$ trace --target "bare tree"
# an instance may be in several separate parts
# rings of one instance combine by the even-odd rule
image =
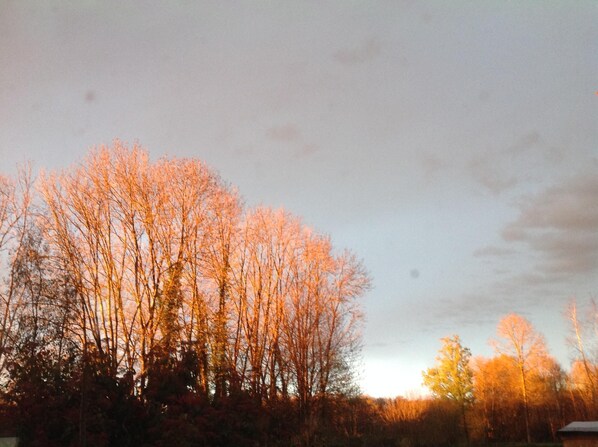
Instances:
[[[517,409],[517,405],[520,400],[517,392],[520,387],[520,381],[519,372],[512,358],[504,354],[501,354],[489,359],[477,357],[472,363],[475,404],[480,411],[475,412],[482,420],[482,425],[484,429],[484,437],[486,441],[494,439],[507,440],[506,434],[511,432],[512,421]]]
[[[17,326],[25,307],[23,281],[18,281],[19,271],[28,248],[27,239],[33,222],[32,215],[32,179],[30,167],[20,168],[16,179],[0,176],[0,271],[2,282],[0,286],[0,379],[5,376],[8,357],[11,349],[16,341],[15,336],[19,330]]]
[[[575,377],[579,376],[579,365],[583,373],[583,386],[580,387],[583,393],[585,400],[589,401],[587,407],[595,411],[597,401],[596,390],[596,365],[589,359],[587,344],[589,341],[586,336],[588,323],[587,321],[580,321],[578,314],[578,307],[576,301],[572,299],[566,311],[567,317],[569,321],[571,330],[571,335],[568,339],[569,346],[572,346],[576,354],[575,359],[578,365],[575,369],[576,372]]]
[[[496,350],[511,357],[515,363],[519,372],[520,386],[523,400],[527,443],[531,442],[529,402],[528,377],[530,373],[547,355],[546,345],[543,336],[535,330],[530,322],[526,319],[518,314],[512,313],[502,318],[497,327],[497,334],[499,338],[496,344]]]
[[[369,286],[369,279],[361,263],[349,252],[335,253],[329,238],[318,234],[285,211],[259,208],[244,215],[238,195],[198,160],[161,159],[152,164],[147,153],[139,147],[128,149],[117,141],[112,148],[97,148],[81,164],[65,172],[43,177],[40,188],[45,204],[44,236],[55,259],[64,267],[75,292],[73,334],[84,354],[91,349],[109,364],[112,375],[132,374],[142,396],[163,367],[190,353],[196,358],[195,385],[197,391],[217,401],[236,390],[246,390],[259,402],[295,395],[301,419],[312,430],[328,395],[347,392],[352,384],[352,361],[359,348],[361,314],[358,299]]]
[[[78,294],[79,332],[83,349],[91,342],[99,352],[108,356],[114,370],[137,370],[140,389],[144,388],[149,365],[153,356],[165,347],[175,345],[184,337],[187,344],[207,343],[209,308],[209,282],[215,282],[220,297],[225,290],[226,263],[230,229],[235,225],[233,215],[238,209],[236,196],[230,194],[218,178],[199,162],[191,160],[163,160],[151,165],[147,152],[137,147],[130,150],[116,142],[114,148],[101,148],[89,156],[80,167],[57,176],[45,177],[41,187],[48,211],[47,237],[55,252],[63,261],[73,280]]]
[[[228,406],[228,396],[252,396],[254,408],[286,406],[298,412],[304,444],[312,444],[317,429],[324,419],[327,403],[354,390],[352,364],[359,349],[362,316],[358,300],[369,286],[369,278],[359,260],[349,252],[336,252],[329,238],[313,231],[287,211],[262,208],[244,212],[238,194],[198,160],[164,158],[153,162],[140,146],[129,148],[117,141],[111,147],[96,148],[78,164],[62,172],[41,175],[38,190],[39,205],[34,208],[31,175],[24,170],[16,180],[0,177],[0,264],[3,282],[0,288],[0,376],[5,372],[9,351],[19,345],[43,346],[39,359],[52,374],[69,376],[77,393],[79,444],[87,445],[88,421],[100,376],[108,390],[116,385],[115,400],[134,396],[143,405],[168,394],[160,382],[174,379],[177,398],[187,392],[216,406]],[[35,361],[35,356],[21,352],[21,359]]]

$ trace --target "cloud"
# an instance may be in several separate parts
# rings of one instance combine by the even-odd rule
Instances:
[[[285,124],[285,125],[270,127],[272,128],[267,129],[266,133],[269,138],[276,141],[286,142],[297,141],[301,139],[301,133],[297,127],[291,124]]]
[[[440,299],[437,307],[431,315],[434,320],[438,322],[444,322],[447,326],[452,327],[460,326],[461,327],[470,326],[474,327],[493,324],[497,315],[508,312],[512,305],[508,299],[497,299],[483,291],[479,293],[466,293],[451,299]]]
[[[466,166],[467,171],[473,180],[490,192],[497,195],[514,188],[530,180],[530,178],[541,176],[551,169],[557,169],[563,158],[561,151],[556,147],[549,144],[537,130],[530,130],[517,136],[499,149],[479,150],[474,156],[470,158]]]
[[[370,38],[357,48],[346,49],[342,49],[334,53],[335,60],[344,65],[356,65],[368,62],[378,56],[381,51],[381,47],[378,41],[374,38]]]
[[[319,148],[317,145],[308,143],[302,145],[296,150],[294,154],[298,158],[308,157],[318,152]]]
[[[448,167],[447,162],[441,158],[433,154],[428,153],[424,153],[421,155],[420,162],[422,167],[426,178],[429,179],[433,177],[442,170]]]
[[[488,155],[476,157],[470,161],[468,168],[475,181],[496,195],[517,185],[518,180],[514,174],[503,172],[494,157]]]
[[[538,260],[536,267],[540,274],[547,275],[576,274],[590,274],[598,271],[598,170],[593,166],[590,170],[525,200],[519,205],[520,213],[518,218],[503,229],[502,236],[505,241],[527,245]]]
[[[510,295],[517,295],[522,290],[526,290],[526,296],[528,300],[535,296],[539,299],[547,299],[549,290],[551,295],[555,295],[561,297],[561,293],[556,286],[563,281],[567,279],[567,275],[562,272],[558,272],[553,274],[537,270],[535,271],[529,271],[513,275],[506,281],[500,281],[495,283],[494,290],[500,292],[505,296]],[[535,293],[528,289],[531,288],[535,289]]]
[[[271,127],[266,130],[266,135],[269,139],[279,143],[285,143],[294,148],[292,154],[297,158],[307,158],[318,152],[319,148],[318,145],[306,141],[300,129],[296,126],[292,124],[285,124],[283,125],[275,126]]]
[[[478,258],[483,257],[503,257],[512,255],[516,253],[516,251],[512,249],[508,249],[494,246],[486,246],[478,249],[474,251],[473,256]]]
[[[536,131],[531,131],[523,135],[518,139],[507,149],[507,153],[511,154],[516,155],[520,154],[528,150],[533,148],[533,147],[542,143],[542,138],[540,134]]]
[[[518,219],[507,227],[516,232],[526,232],[530,230],[542,230],[596,232],[598,228],[598,169],[594,169],[587,173],[579,175],[559,186],[551,188],[536,196],[528,199],[520,206],[521,213]]]

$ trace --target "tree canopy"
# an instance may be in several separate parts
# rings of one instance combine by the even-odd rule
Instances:
[[[440,339],[443,344],[436,359],[437,366],[426,370],[423,374],[423,381],[425,386],[429,388],[434,395],[461,403],[471,402],[473,389],[473,374],[470,365],[471,351],[467,348],[462,346],[460,338],[457,334],[453,336]]]
[[[232,400],[252,402],[251,408],[265,418],[265,408],[286,401],[296,418],[302,443],[313,443],[326,401],[354,390],[353,364],[359,345],[361,318],[359,299],[369,287],[369,278],[360,261],[351,252],[334,249],[328,236],[319,234],[287,211],[265,208],[245,209],[236,191],[198,159],[162,158],[152,163],[148,153],[138,145],[130,148],[117,141],[112,146],[94,149],[80,164],[59,173],[43,174],[34,193],[30,176],[0,180],[0,249],[6,253],[0,288],[2,324],[0,331],[0,375],[16,408],[30,408],[53,395],[67,395],[76,388],[77,429],[69,434],[83,446],[119,417],[94,414],[102,395],[108,396],[104,406],[119,411],[145,411],[162,421],[190,417],[197,408],[227,406]],[[27,389],[32,397],[46,392],[49,396],[29,402]],[[124,417],[123,435],[134,431]],[[45,433],[45,442],[52,444],[51,434]],[[187,441],[201,439],[191,432]],[[227,445],[214,439],[208,445]],[[31,428],[22,435],[34,436]]]
[[[459,408],[461,413],[461,420],[465,436],[468,441],[469,433],[466,416],[466,407],[473,401],[473,374],[470,364],[471,353],[469,349],[463,346],[458,335],[453,336],[440,339],[443,344],[436,359],[437,366],[429,369],[423,373],[423,382],[435,396],[455,402]]]

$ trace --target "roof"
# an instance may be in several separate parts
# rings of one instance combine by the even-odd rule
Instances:
[[[574,421],[557,431],[560,433],[598,433],[598,421]]]

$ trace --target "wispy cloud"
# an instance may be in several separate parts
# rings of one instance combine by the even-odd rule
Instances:
[[[300,140],[302,137],[301,133],[295,125],[291,124],[287,124],[283,125],[270,127],[266,132],[266,135],[271,139],[276,141],[285,142],[294,142]]]
[[[527,245],[538,258],[537,270],[542,274],[548,275],[565,274],[586,274],[598,271],[598,170],[594,167],[588,171],[558,185],[526,199],[519,205],[520,211],[519,217],[504,228],[502,235],[505,241]]]
[[[516,155],[520,154],[534,147],[542,142],[542,137],[537,131],[533,130],[523,135],[519,138],[507,149],[507,153],[511,154]]]
[[[512,249],[505,248],[493,246],[486,246],[478,249],[474,251],[473,255],[478,258],[489,257],[504,257],[512,255],[516,253],[516,251]]]
[[[266,130],[266,136],[271,140],[275,142],[288,145],[294,148],[293,155],[297,158],[305,158],[314,154],[319,150],[317,145],[307,141],[300,129],[296,125],[289,123],[282,125],[272,126]]]
[[[420,161],[424,174],[424,176],[428,179],[432,178],[437,175],[440,171],[444,169],[448,166],[447,162],[443,159],[432,153],[424,152],[421,156]]]
[[[547,142],[537,130],[530,130],[517,136],[509,143],[496,150],[479,151],[466,163],[466,170],[473,180],[490,193],[497,195],[521,185],[532,177],[531,173],[538,171],[538,166],[545,168],[555,166],[561,158],[558,150]]]
[[[467,293],[450,299],[444,299],[439,301],[438,306],[432,316],[437,322],[446,322],[450,327],[461,326],[479,326],[483,325],[494,324],[497,315],[508,312],[511,308],[511,304],[508,299],[496,299],[485,293]]]
[[[506,190],[516,185],[518,181],[515,175],[501,167],[493,157],[489,155],[477,156],[470,161],[468,168],[474,180],[491,192],[497,195]]]

